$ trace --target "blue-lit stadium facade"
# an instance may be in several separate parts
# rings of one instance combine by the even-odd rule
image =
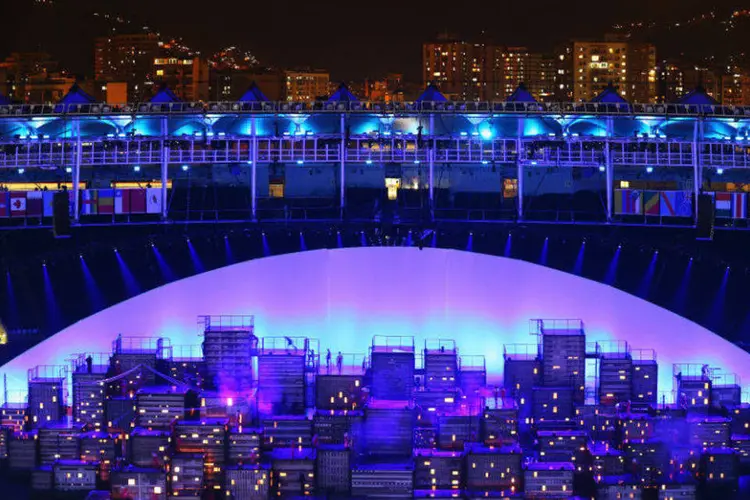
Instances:
[[[597,193],[598,213],[582,217],[602,222],[649,222],[647,208],[623,209],[615,191],[632,183],[653,183],[647,189],[682,191],[694,201],[700,191],[732,191],[750,179],[750,109],[709,104],[640,105],[621,102],[600,102],[571,104],[452,102],[439,99],[409,103],[372,103],[353,100],[301,103],[252,101],[203,103],[157,102],[120,106],[92,103],[0,106],[0,183],[29,182],[72,182],[73,218],[83,222],[80,189],[111,188],[113,182],[150,182],[161,187],[159,216],[171,217],[169,186],[203,185],[230,186],[243,193],[243,199],[226,210],[241,208],[233,219],[251,220],[287,217],[298,199],[328,199],[327,211],[306,205],[298,218],[327,218],[354,217],[353,206],[366,206],[372,216],[373,199],[384,198],[388,185],[412,192],[421,217],[479,220],[534,220],[533,199],[543,194]],[[655,217],[659,223],[692,224],[697,216],[697,202],[673,218]],[[742,195],[743,208],[731,225],[747,227],[747,199]],[[715,189],[712,182],[732,182],[734,188]]]

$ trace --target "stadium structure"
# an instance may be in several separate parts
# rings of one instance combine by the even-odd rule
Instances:
[[[3,386],[0,427],[1,474],[15,496],[136,499],[187,498],[684,498],[747,497],[750,474],[750,399],[741,382],[750,378],[750,354],[705,328],[614,287],[621,245],[610,259],[606,286],[582,277],[587,240],[575,240],[572,274],[514,259],[511,231],[500,240],[474,230],[488,223],[581,222],[617,227],[650,224],[691,227],[747,228],[748,108],[720,106],[699,89],[674,104],[628,104],[610,87],[592,103],[540,104],[522,86],[506,103],[450,102],[433,85],[414,103],[362,103],[343,86],[328,101],[271,103],[253,86],[239,102],[184,103],[164,88],[150,102],[124,105],[97,103],[76,87],[57,105],[0,104],[0,223],[28,247],[42,241],[31,228],[67,229],[60,219],[72,220],[77,279],[54,281],[49,276],[70,271],[69,261],[41,263],[42,292],[33,294],[52,313],[60,301],[83,303],[72,282],[81,281],[90,300],[104,277],[118,276],[130,297],[60,330],[0,367]],[[143,294],[112,236],[102,236],[116,224],[169,226],[176,222],[238,222],[243,241],[266,258],[235,260],[228,233],[209,243],[228,263],[206,271],[189,237],[180,236],[196,275],[178,280],[153,239],[146,246],[151,259],[140,275],[162,275],[165,281]],[[87,249],[109,268],[94,279],[78,240],[88,230],[108,247]],[[445,223],[471,228],[460,236],[462,250],[437,248],[437,239],[450,239]],[[646,299],[657,271],[658,250],[650,249],[642,282]],[[5,310],[11,311],[19,275],[6,271]],[[712,308],[723,312],[730,274],[728,265]],[[544,238],[539,263],[549,263],[549,238]],[[271,256],[280,236],[291,253]],[[478,252],[484,241],[495,256]],[[689,282],[692,257],[681,281]]]
[[[699,195],[706,193],[707,217],[719,219],[721,226],[747,227],[748,199],[743,187],[750,162],[748,135],[750,108],[719,105],[699,87],[675,104],[638,104],[626,102],[611,85],[590,103],[538,103],[522,85],[506,102],[451,102],[431,84],[415,103],[362,102],[343,85],[326,102],[271,102],[254,86],[237,102],[183,103],[165,87],[150,102],[121,105],[97,103],[76,86],[56,105],[12,104],[0,105],[0,172],[9,192],[0,201],[0,216],[6,224],[42,223],[52,215],[52,191],[67,187],[73,221],[106,223],[144,220],[205,218],[243,220],[372,218],[374,214],[390,214],[389,202],[396,202],[398,218],[481,220],[562,220],[691,225],[697,221]],[[198,197],[193,189],[208,186]]]

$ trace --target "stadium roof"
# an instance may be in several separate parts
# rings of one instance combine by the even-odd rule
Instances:
[[[345,83],[341,83],[336,91],[328,98],[327,102],[359,102],[359,100],[348,88]]]
[[[88,104],[96,102],[94,98],[81,89],[77,83],[74,83],[66,94],[60,101],[59,104],[67,105],[68,104]]]
[[[507,98],[506,102],[536,103],[537,101],[533,96],[527,89],[524,83],[520,83],[513,93]]]
[[[706,90],[702,86],[698,85],[695,89],[688,93],[684,95],[678,100],[678,104],[699,105],[714,105],[719,104],[714,98],[707,94]]]
[[[257,85],[255,81],[253,81],[246,92],[239,98],[239,102],[268,102],[269,100],[262,92]]]
[[[434,83],[430,83],[425,90],[416,100],[416,102],[444,102],[448,99],[442,94],[438,88]]]
[[[608,86],[599,94],[592,99],[592,102],[601,103],[623,104],[627,104],[629,102],[622,97],[612,83],[613,82],[609,82]]]
[[[151,98],[149,102],[154,103],[172,103],[181,101],[166,85],[162,85],[158,92]]]

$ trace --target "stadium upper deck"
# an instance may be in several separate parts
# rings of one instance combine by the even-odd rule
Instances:
[[[676,104],[632,104],[623,100],[611,86],[592,103],[538,103],[521,86],[509,102],[450,102],[432,86],[414,103],[387,103],[361,102],[343,87],[327,101],[311,103],[269,102],[255,88],[238,102],[185,103],[163,88],[151,102],[117,106],[95,102],[76,87],[57,105],[0,105],[0,172],[4,169],[65,169],[71,174],[72,188],[78,192],[82,168],[111,167],[160,166],[162,186],[166,190],[170,168],[197,165],[249,165],[255,215],[257,169],[262,165],[331,165],[335,167],[341,207],[346,203],[345,165],[407,165],[425,170],[424,181],[432,203],[436,186],[435,171],[442,165],[511,167],[516,170],[519,219],[524,216],[524,170],[545,167],[582,167],[598,169],[605,176],[608,219],[613,214],[615,169],[634,167],[647,170],[685,168],[690,186],[680,186],[696,197],[703,188],[704,172],[734,170],[741,182],[750,163],[750,107],[721,106],[699,89]],[[162,197],[166,216],[166,191]],[[693,203],[693,212],[697,218],[697,203]]]

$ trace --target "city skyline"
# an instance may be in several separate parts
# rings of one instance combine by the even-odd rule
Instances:
[[[733,2],[721,1],[714,10],[695,1],[679,2],[672,0],[650,4],[642,1],[610,5],[599,13],[600,2],[578,1],[573,5],[542,1],[530,17],[524,4],[497,5],[480,2],[467,9],[447,12],[427,5],[401,5],[396,9],[380,3],[382,15],[367,6],[349,5],[343,12],[325,3],[313,7],[295,3],[247,6],[231,0],[223,3],[223,10],[201,12],[202,23],[194,23],[195,13],[170,0],[154,5],[138,0],[127,4],[106,6],[87,0],[76,2],[59,0],[8,5],[7,13],[18,20],[0,34],[0,55],[6,55],[13,51],[43,50],[49,52],[74,74],[89,75],[94,63],[88,48],[95,38],[113,28],[119,33],[141,32],[145,26],[168,37],[182,37],[188,45],[206,55],[227,46],[237,45],[247,48],[262,64],[280,67],[303,67],[326,68],[336,80],[354,80],[403,72],[407,81],[420,81],[421,44],[444,32],[455,33],[465,40],[487,39],[501,45],[526,47],[534,51],[549,51],[557,44],[576,38],[596,38],[618,27],[620,32],[629,31],[631,23],[643,38],[653,38],[653,34],[637,27],[645,19],[659,27],[657,44],[667,57],[679,55],[676,51],[683,50],[697,57],[701,57],[700,42],[711,42],[710,38],[692,41],[696,46],[667,41],[684,37],[668,31],[676,25],[687,26],[690,21],[714,14],[719,29],[730,28],[724,19],[731,15]],[[721,46],[706,54],[720,53]]]

